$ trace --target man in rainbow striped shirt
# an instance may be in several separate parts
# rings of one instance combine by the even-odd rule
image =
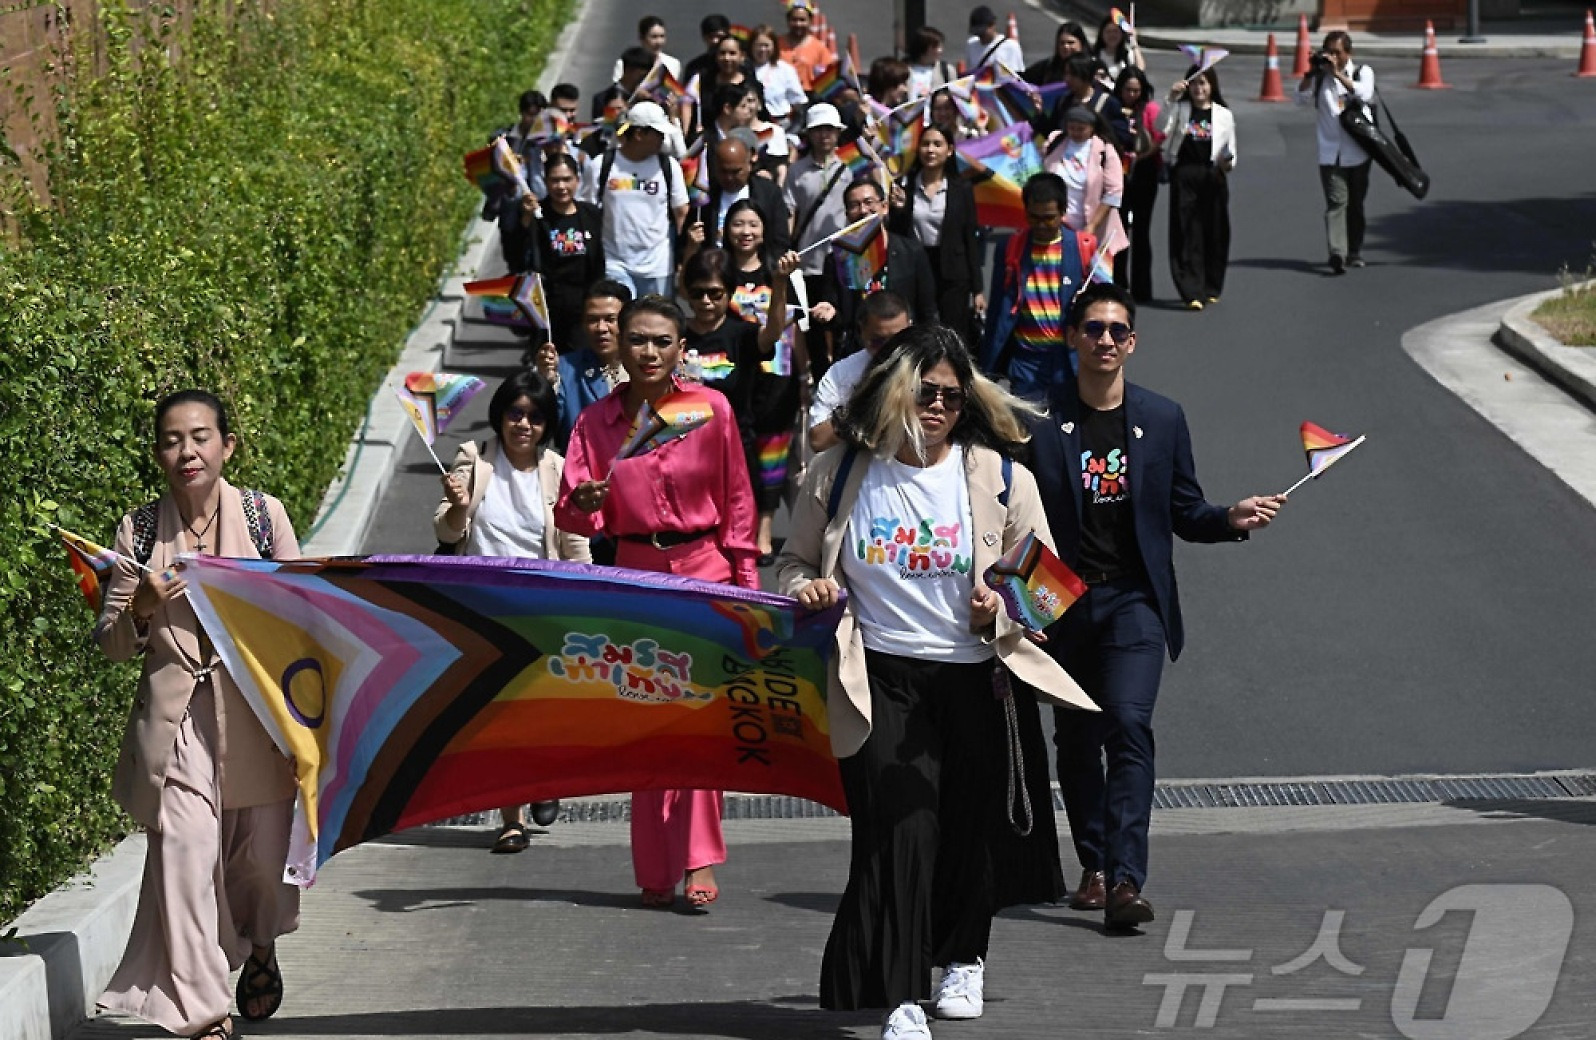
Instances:
[[[994,269],[988,325],[980,357],[982,367],[993,377],[1006,376],[1015,395],[1032,396],[1045,392],[1047,387],[1068,377],[1071,356],[1063,337],[1070,303],[1089,270],[1096,247],[1095,235],[1074,232],[1062,224],[1067,205],[1067,187],[1060,176],[1043,172],[1030,178],[1021,191],[1030,233],[1011,237],[1003,259]]]

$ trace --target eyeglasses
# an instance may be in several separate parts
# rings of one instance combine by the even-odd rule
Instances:
[[[513,425],[524,421],[532,425],[541,425],[545,422],[544,417],[540,411],[535,409],[529,411],[514,407],[510,407],[504,413],[504,420],[506,425]]]
[[[1088,320],[1083,323],[1081,327],[1085,335],[1092,341],[1100,340],[1106,330],[1115,344],[1122,345],[1126,343],[1134,331],[1131,326],[1122,322],[1116,322],[1110,323],[1099,320]]]
[[[965,403],[967,396],[963,390],[955,387],[946,387],[928,383],[921,383],[916,395],[916,405],[921,408],[928,408],[939,399],[947,411],[961,411]]]
[[[688,287],[687,291],[688,299],[705,298],[715,302],[726,296],[727,291],[724,287],[710,286]]]

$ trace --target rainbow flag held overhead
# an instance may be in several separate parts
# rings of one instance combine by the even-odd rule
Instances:
[[[120,556],[116,552],[57,526],[55,530],[67,550],[69,563],[78,581],[79,588],[92,611],[98,616],[102,608],[104,589],[110,580]]]
[[[469,153],[464,158],[463,163],[466,176],[485,194],[495,194],[502,191],[513,190],[517,198],[529,192],[522,163],[502,134],[486,147]]]
[[[574,137],[578,127],[560,110],[551,106],[540,113],[528,140],[533,144],[541,146],[556,141]]]
[[[1231,53],[1225,49],[1213,47],[1204,47],[1192,44],[1179,44],[1179,48],[1198,69],[1190,75],[1194,76],[1212,67]]]
[[[1316,477],[1341,458],[1361,445],[1366,438],[1361,435],[1355,438],[1333,433],[1311,422],[1304,421],[1300,428],[1301,439],[1310,469],[1310,475]]]
[[[994,115],[999,125],[1010,126],[1021,124],[1041,114],[1044,109],[1043,96],[1038,88],[1001,64],[982,66],[972,76],[972,85],[983,108]]]
[[[813,80],[810,93],[813,98],[823,101],[831,101],[844,91],[850,89],[863,96],[863,91],[851,56],[844,50],[834,62],[824,68]]]
[[[1127,15],[1120,8],[1112,7],[1108,16],[1121,30],[1127,34],[1135,33],[1134,26]]]
[[[676,111],[683,98],[689,96],[689,92],[670,72],[662,60],[656,60],[655,64],[634,90],[628,105],[644,100],[653,100],[660,104],[668,115]]]
[[[811,614],[788,598],[660,573],[518,558],[374,556],[325,560],[267,561],[204,557],[189,560],[185,574],[195,611],[244,698],[280,751],[295,760],[298,793],[285,880],[304,887],[336,852],[395,831],[470,812],[531,801],[662,788],[729,789],[803,797],[845,812],[846,805],[830,743],[825,697],[826,667],[842,607]]]
[[[1042,631],[1060,617],[1078,599],[1086,593],[1086,587],[1079,577],[1031,532],[987,569],[984,579],[988,587],[999,594],[1009,618],[1031,631]]]
[[[711,396],[700,388],[686,387],[667,393],[654,403],[645,402],[634,420],[630,436],[617,454],[616,461],[650,453],[671,442],[680,439],[709,422],[713,414]]]
[[[733,23],[727,31],[727,35],[737,39],[742,43],[746,54],[751,48],[755,29],[745,25]]]
[[[480,378],[467,375],[424,372],[411,372],[405,378],[403,385],[395,386],[395,393],[424,441],[429,446],[435,443],[438,435],[450,424],[467,402],[486,386]]]
[[[547,330],[551,328],[545,293],[540,274],[533,273],[526,275],[511,275],[469,282],[462,287],[467,294],[481,298],[484,318],[491,323],[525,328],[529,325]]]
[[[848,168],[848,181],[854,181],[870,177],[880,171],[884,171],[884,164],[878,153],[864,138],[860,138],[837,147],[835,154]]]
[[[890,175],[895,178],[905,176],[917,160],[919,143],[925,127],[925,116],[928,109],[928,98],[919,98],[891,110],[876,124],[875,132],[879,145],[879,152]]]

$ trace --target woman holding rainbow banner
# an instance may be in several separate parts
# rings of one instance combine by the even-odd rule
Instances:
[[[277,750],[222,664],[186,598],[179,557],[183,553],[292,560],[300,554],[294,530],[280,502],[266,494],[233,487],[221,475],[237,444],[221,400],[204,390],[186,390],[166,396],[156,405],[154,455],[168,483],[164,496],[124,516],[114,542],[119,557],[94,633],[111,661],[144,660],[112,790],[118,802],[149,834],[140,899],[126,953],[99,1004],[134,1015],[176,1034],[230,1040],[234,1034],[228,981],[231,970],[243,965],[236,989],[238,1012],[249,1021],[268,1018],[281,1006],[283,989],[274,940],[298,926],[299,889],[283,883],[295,786],[292,764]]]

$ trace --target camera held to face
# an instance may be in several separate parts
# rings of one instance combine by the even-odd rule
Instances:
[[[1333,70],[1336,64],[1335,59],[1329,52],[1318,52],[1312,56],[1311,63],[1314,70],[1320,72],[1327,72]]]

